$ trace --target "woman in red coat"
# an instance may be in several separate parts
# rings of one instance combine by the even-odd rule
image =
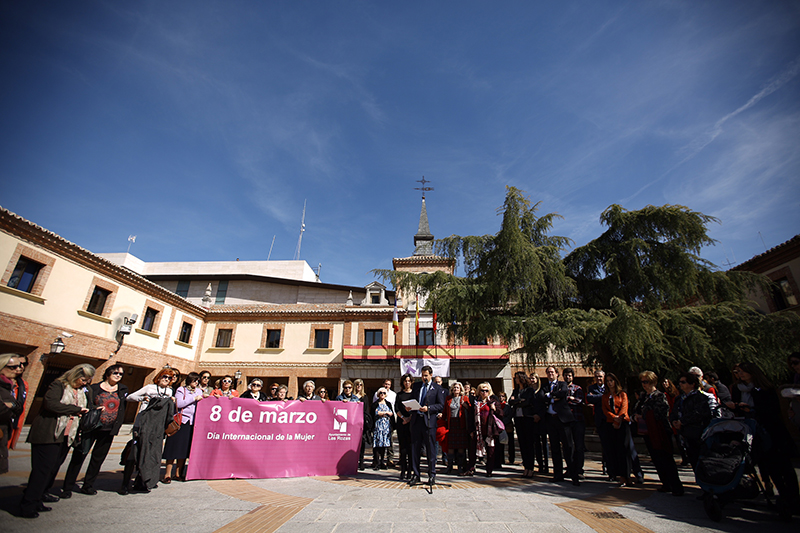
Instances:
[[[452,474],[453,464],[458,464],[458,475],[464,475],[466,468],[466,453],[469,448],[471,427],[470,421],[471,405],[469,396],[465,395],[463,386],[459,381],[451,384],[450,393],[446,400],[443,415],[444,426],[447,430],[445,445],[447,452],[447,474]]]

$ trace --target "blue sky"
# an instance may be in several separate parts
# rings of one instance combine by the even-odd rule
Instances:
[[[582,245],[602,233],[598,215],[614,202],[632,210],[648,205],[681,204],[721,219],[710,231],[720,243],[703,254],[718,266],[745,260],[800,233],[800,2],[739,1],[583,2],[243,2],[4,2],[0,13],[0,204],[94,252],[125,251],[130,233],[139,236],[130,251],[145,261],[266,259],[274,236],[272,259],[291,259],[295,252],[304,200],[308,204],[301,257],[322,270],[322,281],[360,286],[372,282],[371,268],[391,268],[391,258],[411,256],[420,208],[419,178],[426,176],[435,190],[426,196],[431,229],[436,236],[496,233],[506,184],[521,188],[547,212],[562,214],[553,232]]]

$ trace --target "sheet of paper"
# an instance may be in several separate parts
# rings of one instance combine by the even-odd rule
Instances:
[[[412,399],[411,400],[407,400],[402,402],[402,403],[406,408],[408,410],[418,410],[422,407],[421,406],[416,400]]]

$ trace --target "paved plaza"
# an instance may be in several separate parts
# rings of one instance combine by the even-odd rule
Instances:
[[[646,484],[629,488],[616,488],[600,477],[599,465],[590,454],[587,463],[587,479],[577,488],[568,483],[550,484],[545,477],[522,479],[520,465],[506,467],[492,478],[437,475],[438,485],[430,491],[422,487],[410,488],[397,480],[398,471],[365,471],[351,478],[306,478],[172,482],[145,494],[116,494],[121,479],[120,454],[128,437],[126,433],[117,437],[96,484],[96,497],[74,492],[72,498],[49,504],[54,509],[31,521],[16,516],[16,508],[30,468],[30,448],[23,443],[10,455],[10,472],[0,477],[0,532],[34,532],[85,533],[111,527],[129,533],[153,533],[186,530],[194,533],[217,532],[346,533],[491,532],[523,533],[537,531],[581,533],[600,532],[664,532],[687,533],[699,531],[747,532],[760,531],[798,531],[798,518],[791,524],[781,523],[762,500],[727,505],[723,522],[715,523],[707,518],[688,469],[681,469],[688,492],[681,498],[656,492],[658,484],[646,459]],[[67,462],[63,465],[55,488],[60,488]]]

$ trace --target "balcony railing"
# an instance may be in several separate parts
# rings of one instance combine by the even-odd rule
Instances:
[[[509,358],[508,345],[428,345],[424,346],[406,345],[370,346],[345,345],[343,356],[345,360],[392,360],[404,358],[437,358],[459,360],[500,360]]]

